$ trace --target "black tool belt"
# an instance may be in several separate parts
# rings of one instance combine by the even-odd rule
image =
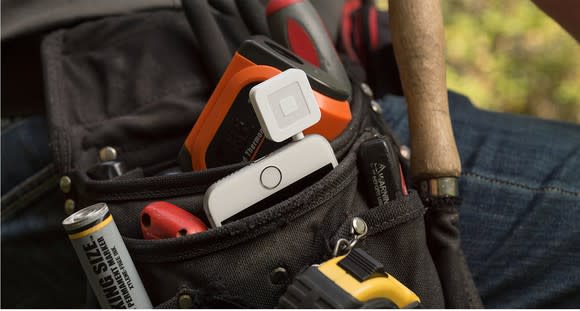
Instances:
[[[455,202],[426,209],[415,191],[379,207],[368,206],[359,184],[356,156],[360,143],[376,135],[384,135],[396,146],[396,138],[372,109],[370,93],[363,91],[364,71],[354,64],[345,64],[353,85],[351,101],[352,121],[346,130],[331,143],[340,165],[311,186],[291,197],[249,217],[197,234],[162,240],[142,240],[138,215],[148,203],[159,200],[170,201],[204,220],[203,194],[212,183],[242,166],[238,165],[213,168],[203,171],[160,176],[160,172],[172,167],[183,142],[215,86],[209,85],[200,50],[211,48],[211,42],[197,42],[181,10],[158,10],[149,12],[107,17],[83,22],[73,27],[55,31],[45,38],[42,49],[45,88],[50,127],[51,147],[59,174],[71,177],[71,190],[66,196],[80,208],[96,202],[106,201],[153,303],[156,307],[218,307],[273,308],[295,276],[308,267],[329,259],[338,240],[347,237],[353,217],[361,217],[368,224],[368,234],[357,246],[382,263],[385,270],[417,294],[423,306],[429,308],[460,307],[482,307],[460,249]],[[94,180],[88,173],[99,160],[99,151],[106,146],[112,146],[127,169],[124,175],[108,180]],[[215,11],[214,15],[233,52],[252,32],[239,15]]]

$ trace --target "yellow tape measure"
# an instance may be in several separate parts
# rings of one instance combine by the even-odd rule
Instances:
[[[355,248],[347,255],[333,258],[319,265],[312,266],[296,277],[280,300],[279,307],[284,308],[361,308],[368,304],[373,302],[373,308],[414,308],[420,306],[420,299],[416,294],[391,275],[385,272],[382,264],[361,249]]]

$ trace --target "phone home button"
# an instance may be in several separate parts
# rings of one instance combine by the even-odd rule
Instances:
[[[262,171],[260,177],[260,181],[263,187],[267,189],[273,189],[275,188],[280,184],[282,177],[281,171],[276,167],[274,166],[268,166]]]

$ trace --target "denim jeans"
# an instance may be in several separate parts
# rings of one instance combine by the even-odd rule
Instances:
[[[580,307],[580,180],[577,175],[580,171],[580,126],[525,117],[477,110],[465,97],[450,92],[450,108],[456,138],[463,165],[463,175],[460,180],[460,190],[464,200],[460,211],[463,248],[485,306],[508,308]],[[7,144],[6,130],[2,135],[2,307],[55,308],[81,307],[86,298],[86,288],[83,284],[84,275],[72,248],[60,224],[64,217],[62,196],[57,188],[57,176],[50,164],[50,155],[47,148],[30,153],[25,152],[47,144],[45,120],[37,118],[20,126],[21,135],[14,135],[16,143]],[[403,143],[408,145],[407,115],[404,101],[402,97],[388,96],[381,100],[384,117],[396,132]],[[17,172],[5,175],[4,166],[21,165]],[[16,199],[29,198],[25,202]],[[29,158],[23,154],[36,155]]]
[[[580,126],[528,117],[484,111],[474,107],[466,97],[450,92],[449,97],[451,118],[463,169],[459,187],[463,202],[460,208],[460,222],[463,249],[485,306],[489,308],[580,308]],[[403,97],[387,96],[380,101],[384,118],[392,127],[403,143],[408,145],[409,141],[406,106]]]
[[[56,170],[52,164],[52,158],[49,150],[47,122],[43,116],[34,116],[12,124],[2,131],[2,152],[1,157],[2,169],[1,252],[1,308],[72,308],[83,306],[86,296],[86,290],[83,272],[75,253],[62,227],[61,223],[64,218],[63,196],[58,187],[58,179]]]

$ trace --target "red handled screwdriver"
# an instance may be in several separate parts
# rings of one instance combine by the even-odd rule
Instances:
[[[179,237],[191,234],[202,232],[207,230],[206,225],[197,217],[183,209],[173,204],[162,201],[158,201],[149,204],[141,211],[141,228],[144,239],[162,239]]]
[[[331,39],[320,17],[310,2],[306,0],[272,0],[267,4],[266,13],[269,27],[272,38],[277,42],[285,46],[298,55],[307,61],[327,72],[336,79],[342,90],[347,91],[350,98],[351,90],[351,85],[345,70],[337,54]]]

